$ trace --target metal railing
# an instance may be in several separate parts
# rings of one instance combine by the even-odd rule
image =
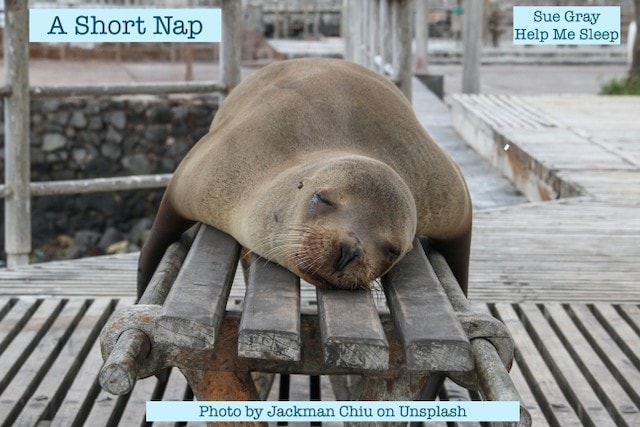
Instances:
[[[5,198],[5,247],[8,268],[28,264],[32,246],[31,221],[31,197],[61,194],[70,194],[122,190],[160,188],[166,185],[171,175],[157,175],[117,177],[66,181],[30,182],[30,98],[49,96],[84,96],[142,94],[196,93],[209,92],[226,94],[240,82],[240,56],[241,2],[234,0],[222,0],[222,37],[220,57],[221,82],[195,82],[160,84],[156,83],[78,86],[46,86],[30,87],[28,79],[29,60],[28,43],[28,2],[21,0],[4,0],[5,17],[4,40],[4,62],[5,86],[0,88],[0,96],[5,97],[5,184],[0,186],[0,197]]]

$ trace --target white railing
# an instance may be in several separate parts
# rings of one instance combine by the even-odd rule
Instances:
[[[30,121],[29,102],[31,97],[48,96],[60,96],[187,93],[192,92],[212,92],[227,93],[240,82],[240,42],[241,2],[234,0],[222,0],[222,38],[220,60],[221,82],[195,82],[165,84],[149,83],[126,85],[60,86],[30,87],[28,79],[28,2],[21,0],[4,0],[5,18],[4,41],[4,60],[5,86],[0,88],[0,96],[5,97],[5,184],[0,187],[0,196],[5,198],[5,247],[8,268],[28,263],[31,250],[31,197],[58,194],[68,194],[164,187],[168,181],[169,175],[132,176],[68,181],[30,182]],[[124,0],[120,5],[151,3]],[[193,1],[194,6],[201,3]],[[104,3],[117,3],[112,1]]]

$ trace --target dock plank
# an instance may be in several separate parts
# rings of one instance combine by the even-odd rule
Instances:
[[[100,343],[97,336],[92,344],[92,346],[82,363],[71,384],[70,384],[51,421],[51,427],[58,427],[81,426],[83,422],[89,415],[96,401],[105,402],[106,397],[98,384],[98,374],[103,362],[100,347]],[[121,309],[134,303],[134,298],[116,300],[111,302],[111,312]],[[116,401],[116,397],[112,396],[112,401]]]
[[[495,306],[497,316],[509,329],[516,343],[516,359],[535,397],[543,412],[550,420],[550,424],[561,426],[583,426],[582,422],[572,406],[567,400],[551,369],[547,365],[545,358],[541,355],[514,308],[510,305],[501,303]]]
[[[589,340],[590,344],[605,363],[618,382],[635,403],[640,407],[640,390],[637,385],[640,384],[640,372],[638,365],[634,365],[627,355],[618,345],[615,340],[600,323],[596,317],[586,305],[576,304],[571,304],[569,307],[569,313],[583,335]]]
[[[640,424],[640,412],[631,398],[624,390],[609,370],[607,365],[600,357],[574,323],[564,307],[559,304],[546,304],[543,308],[545,316],[549,319],[551,326],[563,343],[597,395],[607,408],[617,425],[627,425],[631,426]]]
[[[3,393],[3,398],[0,402],[0,415],[13,422],[22,410],[22,403],[30,400],[42,378],[46,373],[75,328],[87,306],[86,299],[73,299],[61,305],[60,309],[53,312],[53,316],[48,321],[52,324],[49,328],[43,327],[38,331],[45,334],[29,351],[28,357],[24,357],[19,366]],[[45,396],[35,396],[31,402],[40,407],[49,397],[49,390]],[[29,335],[28,325],[24,331]],[[40,306],[42,307],[47,301]]]
[[[56,411],[57,407],[67,393],[73,379],[86,357],[93,343],[97,340],[102,327],[111,313],[112,301],[107,299],[94,301],[86,300],[83,305],[91,304],[77,325],[70,334],[68,339],[36,389],[26,403],[16,421],[17,425],[35,425],[38,421],[50,418],[52,413]]]
[[[616,427],[616,421],[610,417],[607,410],[593,390],[591,384],[583,374],[583,370],[577,365],[574,357],[566,349],[563,343],[556,334],[536,305],[522,303],[519,307],[525,326],[547,364],[573,407],[585,425]]]

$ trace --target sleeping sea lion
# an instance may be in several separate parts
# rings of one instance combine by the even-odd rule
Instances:
[[[366,287],[387,271],[410,249],[415,236],[427,236],[447,260],[462,288],[466,293],[471,229],[471,202],[465,181],[458,167],[434,142],[417,119],[409,102],[390,80],[360,66],[340,59],[300,59],[275,63],[257,71],[234,89],[216,114],[209,131],[191,150],[177,168],[164,195],[148,240],[141,252],[139,263],[138,296],[142,294],[165,250],[194,222],[206,223],[231,235],[247,249],[286,268],[314,285],[349,289]]]

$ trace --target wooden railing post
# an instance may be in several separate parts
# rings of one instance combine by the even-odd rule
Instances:
[[[5,246],[8,267],[28,264],[31,247],[30,172],[29,129],[30,118],[28,70],[28,26],[28,2],[21,0],[4,0],[5,16],[4,59],[5,82],[11,89],[11,95],[5,98],[4,106],[5,122],[5,182],[8,192],[5,202]]]
[[[395,34],[394,38],[395,43],[393,51],[394,57],[394,80],[410,102],[412,98],[413,59],[412,49],[413,31],[414,21],[412,13],[413,0],[395,0],[393,4],[395,20],[393,24]]]
[[[241,32],[242,2],[234,0],[222,0],[222,40],[220,48],[220,59],[221,81],[226,87],[227,93],[240,83],[241,79],[240,61],[241,55]]]
[[[464,4],[463,27],[463,76],[462,93],[480,93],[480,74],[482,45],[483,7],[483,1],[471,0],[466,0]]]
[[[413,14],[413,0],[343,0],[343,30],[342,35],[345,41],[345,58],[375,70],[391,78],[410,101],[412,88],[413,66],[412,44],[414,23]]]

